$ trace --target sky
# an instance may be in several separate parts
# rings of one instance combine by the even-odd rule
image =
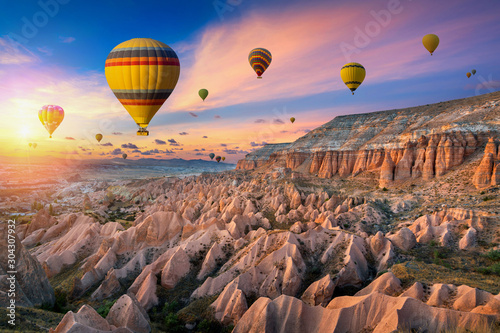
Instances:
[[[235,163],[250,152],[268,143],[291,142],[337,116],[408,107],[489,93],[500,89],[500,19],[500,1],[453,1],[402,0],[324,1],[277,0],[153,1],[87,1],[71,0],[3,1],[0,17],[0,156],[90,159],[115,158],[127,153],[130,158],[161,158],[207,159],[210,152],[226,157],[226,162]],[[181,68],[179,80],[173,92],[149,124],[150,136],[137,136],[135,123],[110,90],[104,74],[104,63],[109,52],[122,41],[142,37],[152,38],[170,45],[178,55]],[[353,97],[340,78],[340,68],[347,62],[360,62],[366,69],[366,78]],[[51,139],[38,118],[38,110],[45,104],[59,105],[65,110],[65,118]],[[248,62],[248,53],[255,47],[267,48],[272,54],[272,63],[259,81]],[[439,35],[440,44],[432,57],[422,44],[422,37],[430,32]],[[209,97],[203,102],[197,94],[200,88],[208,89]],[[94,138],[97,133],[105,135],[100,144]],[[465,75],[474,68],[478,73],[470,78]],[[29,148],[31,142],[37,142],[37,149]],[[297,119],[292,125],[290,116]]]

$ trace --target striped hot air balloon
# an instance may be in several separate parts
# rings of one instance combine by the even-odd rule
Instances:
[[[57,128],[64,119],[64,110],[60,106],[54,105],[45,105],[40,109],[38,113],[39,119],[43,125],[49,133],[50,138],[52,138],[52,134]]]
[[[347,63],[342,67],[340,72],[341,78],[346,85],[351,91],[353,95],[355,90],[360,86],[364,79],[366,74],[365,68],[361,64],[352,62],[354,63]]]
[[[270,52],[266,49],[262,48],[254,48],[250,53],[248,58],[251,66],[256,73],[258,80],[262,78],[261,76],[269,66],[272,60],[272,56]]]
[[[180,65],[179,60],[174,50],[164,43],[148,38],[135,38],[120,44],[113,49],[108,56],[105,65],[105,75],[111,90],[129,113],[139,127],[138,135],[148,135],[149,133],[146,129],[152,118],[170,95],[175,87],[180,73]]]

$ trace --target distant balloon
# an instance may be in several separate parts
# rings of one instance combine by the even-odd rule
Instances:
[[[199,91],[199,95],[202,99],[204,101],[207,97],[209,93],[207,89],[200,89]]]
[[[290,120],[292,124],[295,122],[295,118],[293,117],[291,117]]]
[[[125,159],[126,159],[128,155],[125,153],[123,155],[122,153],[122,158]]]
[[[353,96],[355,90],[360,86],[364,79],[366,75],[365,68],[361,64],[352,62],[354,63],[347,63],[342,67],[340,72],[341,78],[346,85],[352,92]]]
[[[433,34],[428,34],[423,37],[422,42],[425,48],[429,51],[432,56],[434,51],[435,51],[439,44],[439,38],[437,35]]]
[[[465,74],[467,75],[466,76],[469,78],[471,77],[471,73],[469,72]]]
[[[57,128],[64,119],[64,110],[60,106],[54,105],[45,105],[39,110],[38,115],[40,120],[42,124],[46,129],[49,133],[50,139],[52,134]]]
[[[214,153],[210,153],[209,155],[210,159],[212,159],[216,156],[215,155]]]
[[[31,148],[32,147],[32,143],[29,143],[29,147]]]
[[[124,42],[115,47],[108,55],[105,65],[105,74],[108,84],[115,95],[139,127],[137,135],[150,135],[146,129],[153,117],[171,94],[177,83],[180,72],[180,65],[179,60],[174,50],[164,43],[148,38],[136,38]]]
[[[221,156],[216,156],[215,158],[218,163],[220,162],[221,158]]]
[[[266,70],[269,66],[272,60],[272,56],[270,52],[266,49],[262,48],[254,48],[250,53],[248,59],[252,68],[256,72],[258,80],[262,78],[261,76]]]
[[[226,161],[224,160],[226,159],[223,155],[222,160],[222,161]]]
[[[35,148],[37,147],[37,143],[33,143],[32,145],[34,149]]]
[[[476,70],[474,69],[472,69],[471,72],[474,76],[476,74]]]
[[[96,134],[96,136],[95,137],[98,142],[100,142],[102,140],[103,136],[102,134]]]

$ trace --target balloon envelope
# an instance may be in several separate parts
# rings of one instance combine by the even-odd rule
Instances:
[[[29,147],[32,147],[32,143],[29,143]]]
[[[64,119],[64,110],[60,106],[54,105],[45,105],[40,109],[38,113],[39,119],[43,125],[49,133],[50,139],[52,134],[57,128]]]
[[[221,159],[221,156],[217,156],[216,158],[215,156],[216,161],[219,163]]]
[[[126,159],[128,155],[125,153],[123,154],[122,155],[123,159]]]
[[[352,92],[353,96],[355,90],[360,86],[364,79],[366,75],[365,68],[361,64],[352,62],[354,63],[347,63],[342,67],[340,72],[341,78],[346,85]]]
[[[291,123],[294,123],[295,122],[295,118],[293,117],[290,118]]]
[[[250,53],[248,59],[251,66],[256,73],[257,74],[257,78],[261,78],[261,76],[269,66],[272,60],[272,56],[270,52],[266,49],[262,48],[254,48]]]
[[[471,73],[469,72],[465,74],[467,75],[466,76],[469,78],[471,77]]]
[[[108,84],[115,95],[139,127],[138,135],[148,135],[147,127],[153,117],[172,92],[176,85],[180,74],[180,65],[179,60],[174,50],[164,43],[148,38],[136,38],[124,42],[115,47],[108,55],[105,65],[105,73]]]
[[[209,156],[212,160],[215,156],[215,154],[214,153],[210,153]]]
[[[208,95],[209,93],[207,89],[200,89],[199,91],[199,95],[202,99],[204,101]]]
[[[434,51],[435,51],[439,44],[439,38],[437,35],[433,34],[428,34],[423,37],[422,42],[424,46],[430,53],[432,55]]]
[[[95,137],[98,142],[100,142],[102,140],[103,136],[102,134],[96,134],[96,136]]]
[[[225,161],[226,158],[224,157],[222,157],[222,161]]]
[[[476,74],[476,70],[474,69],[473,68],[471,72],[474,76]]]
[[[36,148],[37,147],[37,143],[33,143],[33,148]]]

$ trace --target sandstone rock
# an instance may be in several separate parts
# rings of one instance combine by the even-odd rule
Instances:
[[[402,227],[396,234],[387,236],[388,239],[397,247],[404,251],[407,251],[414,247],[417,243],[415,236],[411,230],[405,227]]]
[[[10,304],[10,299],[7,292],[10,288],[11,283],[15,282],[16,298],[16,305],[29,307],[46,305],[53,306],[55,301],[54,292],[41,265],[25,248],[21,243],[15,234],[9,234],[14,240],[15,249],[13,254],[16,261],[14,270],[9,265],[9,243],[7,237],[9,228],[7,223],[0,223],[0,234],[5,236],[4,240],[0,241],[0,276],[3,276],[0,280],[0,306],[5,307]],[[13,270],[17,271],[14,279],[11,279],[13,273],[6,273]]]
[[[148,333],[152,331],[149,322],[149,317],[146,312],[137,301],[133,295],[122,295],[111,308],[106,318],[110,325],[117,327],[124,327],[129,329],[135,333]]]
[[[381,167],[380,176],[379,186],[381,187],[385,187],[390,185],[394,179],[394,173],[395,165],[389,153],[387,151],[383,163]]]
[[[305,303],[314,306],[318,305],[325,306],[330,301],[334,291],[336,283],[333,282],[330,275],[328,274],[316,282],[313,283],[306,289],[301,298]]]
[[[101,333],[99,332],[111,331],[111,327],[107,321],[103,318],[91,307],[87,305],[83,305],[76,314],[70,311],[65,315],[59,324],[54,331],[54,333],[78,332]]]
[[[485,153],[485,154],[480,164],[476,170],[472,179],[473,184],[479,189],[487,187],[491,185],[492,176],[494,164],[494,158],[493,154],[489,153]]]
[[[401,282],[392,272],[388,272],[383,274],[372,282],[366,287],[356,293],[355,296],[364,296],[372,293],[376,291],[377,292],[392,296],[402,291]]]
[[[474,228],[470,227],[467,231],[463,237],[459,242],[459,248],[462,250],[468,249],[476,245],[477,232]]]

